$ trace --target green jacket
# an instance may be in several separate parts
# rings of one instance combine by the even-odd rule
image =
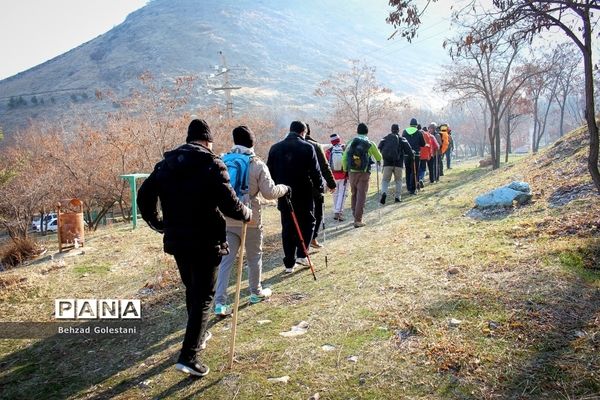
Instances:
[[[358,134],[357,136],[353,138],[350,142],[348,142],[345,148],[342,158],[343,168],[344,172],[347,172],[347,160],[348,150],[350,149],[351,145],[354,140],[364,140],[370,143],[370,146],[368,152],[369,156],[373,158],[377,161],[382,161],[382,155],[379,150],[376,144],[368,139],[367,135]],[[357,170],[351,169],[350,172],[370,172],[370,164],[366,170]]]

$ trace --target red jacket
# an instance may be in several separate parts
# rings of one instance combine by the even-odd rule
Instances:
[[[439,148],[437,141],[434,136],[427,131],[423,131],[424,137],[427,144],[426,146],[420,148],[420,160],[428,160],[436,153]]]

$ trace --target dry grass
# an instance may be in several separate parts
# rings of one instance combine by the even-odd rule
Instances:
[[[161,237],[144,227],[133,232],[126,226],[102,231],[87,240],[84,250],[1,274],[0,279],[25,279],[0,291],[0,320],[50,320],[54,297],[142,297],[145,315],[140,339],[91,342],[56,340],[0,341],[0,385],[8,398],[115,398],[306,399],[318,392],[321,398],[410,399],[598,398],[600,394],[600,274],[597,270],[600,241],[595,222],[600,206],[598,196],[589,193],[561,207],[551,207],[549,200],[556,187],[562,187],[561,174],[551,173],[562,159],[551,150],[493,171],[469,165],[454,167],[439,184],[428,186],[417,196],[378,209],[373,175],[365,228],[353,229],[350,223],[335,223],[327,209],[325,248],[313,256],[318,279],[315,283],[306,269],[289,276],[282,274],[278,213],[273,207],[265,212],[264,283],[275,291],[271,301],[256,305],[243,304],[239,322],[235,370],[226,369],[231,320],[211,321],[214,336],[203,356],[213,372],[201,380],[187,379],[172,369],[182,337],[185,318],[183,295],[173,260],[161,253]],[[533,203],[496,220],[476,221],[465,217],[476,195],[515,179],[529,180],[536,195]],[[301,321],[309,322],[308,334],[288,339],[278,335]],[[574,174],[569,176],[569,186],[589,185],[588,176]],[[269,377],[291,376],[288,384],[268,382]],[[575,157],[578,152],[571,150],[564,157]],[[335,346],[331,352],[321,349],[325,345]],[[47,368],[53,358],[62,360]],[[461,322],[451,327],[452,318]]]

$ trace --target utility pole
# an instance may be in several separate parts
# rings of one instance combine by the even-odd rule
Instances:
[[[229,120],[233,118],[233,107],[232,90],[242,89],[240,86],[232,86],[229,80],[229,72],[233,70],[227,66],[227,64],[225,56],[222,51],[219,51],[221,58],[222,65],[215,68],[220,72],[215,74],[211,74],[211,77],[215,77],[222,76],[224,81],[220,87],[213,87],[212,90],[219,91],[224,91],[226,98],[226,116]]]

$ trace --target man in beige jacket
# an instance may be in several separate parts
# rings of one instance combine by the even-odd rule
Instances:
[[[266,200],[277,199],[287,194],[289,189],[286,185],[276,185],[272,179],[269,170],[264,162],[254,154],[253,148],[255,137],[254,133],[246,126],[238,126],[232,131],[234,144],[231,152],[251,155],[251,160],[249,166],[249,189],[250,205],[253,217],[247,227],[245,247],[248,266],[248,272],[251,303],[257,303],[271,295],[271,289],[262,287],[261,283],[262,265],[262,238],[261,207],[258,197],[259,192]],[[215,314],[222,316],[231,314],[231,307],[227,303],[227,290],[229,283],[231,268],[234,262],[240,245],[241,238],[242,222],[226,218],[227,228],[227,241],[229,245],[229,254],[223,257],[219,267],[215,298]]]

